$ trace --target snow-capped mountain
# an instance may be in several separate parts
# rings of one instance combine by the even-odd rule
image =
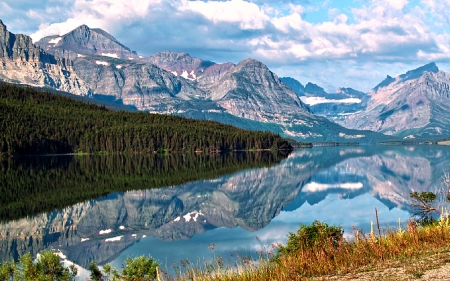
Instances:
[[[382,82],[369,92],[370,98],[367,107],[363,112],[348,116],[344,123],[348,128],[366,129],[407,138],[427,137],[447,135],[450,135],[449,113],[450,111],[450,74],[439,70],[435,63],[431,63],[393,78],[389,76]]]

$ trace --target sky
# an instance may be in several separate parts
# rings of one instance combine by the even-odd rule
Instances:
[[[373,88],[388,75],[395,76],[434,61],[442,71],[450,71],[450,0],[292,0],[225,0],[221,1],[159,0],[0,0],[0,18],[12,33],[29,34],[35,41],[46,35],[62,35],[83,24],[93,28],[102,28],[124,44],[142,55],[148,55],[161,51],[188,52],[191,56],[220,63],[229,62],[237,63],[247,58],[259,59],[280,77],[290,76],[305,84],[311,82],[323,87],[329,92],[335,92],[338,87],[349,87],[366,92]]]

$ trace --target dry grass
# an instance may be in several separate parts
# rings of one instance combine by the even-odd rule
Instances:
[[[367,236],[356,234],[353,240],[341,240],[338,246],[334,246],[330,243],[302,248],[294,253],[280,255],[277,259],[265,257],[256,262],[245,260],[237,266],[230,266],[219,261],[199,268],[186,268],[175,277],[165,275],[163,279],[168,280],[286,280],[315,280],[346,279],[351,279],[358,276],[365,275],[369,276],[376,272],[383,272],[383,280],[399,280],[404,278],[394,277],[398,272],[402,272],[403,276],[408,276],[405,280],[421,278],[427,270],[441,266],[446,263],[450,262],[450,228],[449,224],[426,227],[419,227],[414,222],[410,221],[407,229],[387,232],[387,234],[375,236],[374,233]],[[357,279],[360,280],[376,280],[381,278],[374,277],[374,279]]]

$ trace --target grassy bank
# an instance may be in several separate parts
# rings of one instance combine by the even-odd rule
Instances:
[[[370,273],[388,268],[402,269],[406,278],[419,278],[428,270],[450,262],[450,221],[448,217],[429,226],[420,226],[413,220],[409,221],[407,226],[389,230],[380,235],[376,230],[369,234],[365,235],[360,231],[355,230],[354,236],[349,239],[344,239],[339,227],[330,227],[324,223],[316,222],[309,226],[302,226],[297,232],[289,235],[287,244],[263,254],[261,260],[254,262],[244,258],[238,267],[224,265],[219,258],[214,264],[204,265],[201,269],[189,268],[176,277],[165,276],[165,280],[324,280],[328,280],[333,277],[355,275],[362,272]],[[386,280],[392,280],[388,276]]]

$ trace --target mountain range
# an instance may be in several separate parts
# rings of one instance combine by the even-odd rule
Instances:
[[[449,114],[450,110],[450,74],[440,70],[435,63],[430,63],[395,77],[388,76],[368,93],[363,93],[350,88],[340,88],[334,93],[327,93],[319,86],[309,83],[305,86],[293,78],[280,78],[284,83],[291,86],[304,103],[308,105],[314,113],[328,118],[347,128],[362,130],[369,130],[406,139],[436,139],[450,136]]]
[[[0,20],[0,38],[3,66],[0,70],[0,79],[7,82],[26,84],[41,87],[46,87],[107,102],[113,102],[128,108],[155,113],[179,115],[192,118],[213,120],[250,130],[268,130],[293,139],[304,141],[357,141],[365,142],[386,139],[384,135],[366,131],[362,132],[345,128],[323,117],[313,114],[310,109],[291,88],[284,83],[265,64],[253,59],[245,59],[237,64],[229,63],[220,64],[191,57],[185,53],[162,52],[149,56],[141,56],[122,44],[109,34],[101,29],[91,29],[87,26],[83,25],[64,35],[45,37],[33,44],[28,36],[11,34]]]
[[[27,35],[10,33],[0,19],[0,58],[3,63],[0,69],[0,80],[7,82],[25,84],[59,90],[80,96],[93,98],[98,101],[121,106],[125,109],[184,116],[189,118],[213,120],[250,130],[268,130],[299,141],[333,141],[366,143],[398,138],[424,138],[450,136],[450,125],[446,118],[449,108],[450,74],[440,71],[434,62],[393,78],[389,76],[367,93],[350,88],[339,88],[333,93],[328,93],[318,85],[309,82],[304,86],[297,80],[287,77],[280,78],[261,62],[253,59],[246,59],[236,64],[230,62],[221,64],[192,57],[188,54],[165,51],[148,56],[139,55],[113,37],[104,30],[83,25],[64,35],[47,36],[34,43]]]

